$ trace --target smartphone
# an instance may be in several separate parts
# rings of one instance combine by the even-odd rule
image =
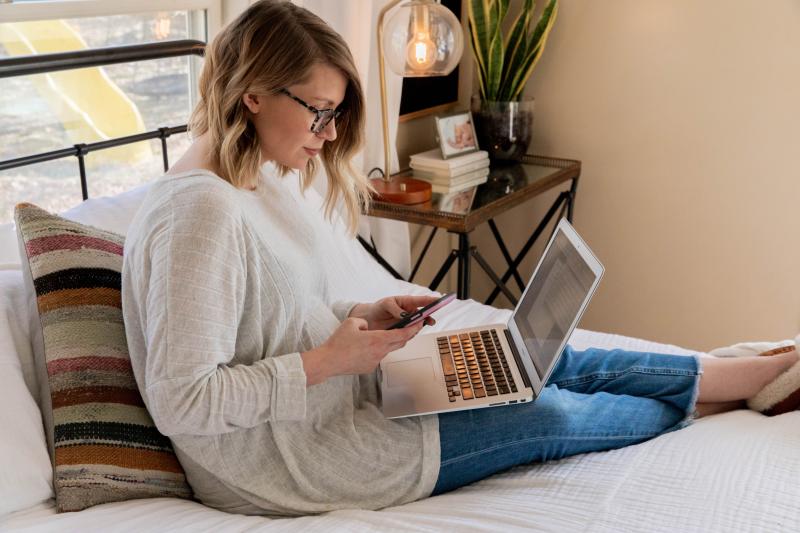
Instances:
[[[427,306],[420,308],[389,327],[386,329],[395,329],[407,327],[426,319],[429,315],[453,301],[456,297],[456,293],[450,293],[427,305]]]

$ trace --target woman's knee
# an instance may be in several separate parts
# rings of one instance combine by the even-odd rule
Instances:
[[[580,409],[576,397],[582,395],[560,388],[556,385],[547,385],[533,403],[527,405],[532,411],[530,415],[537,423],[555,434],[567,434],[574,425],[573,420],[579,415]]]

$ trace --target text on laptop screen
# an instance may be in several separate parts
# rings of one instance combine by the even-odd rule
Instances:
[[[562,231],[558,231],[529,288],[514,315],[513,319],[521,335],[538,374],[542,379],[547,371],[575,317],[578,313],[594,282],[595,275]]]

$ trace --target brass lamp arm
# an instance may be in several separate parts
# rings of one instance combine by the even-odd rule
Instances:
[[[380,11],[377,24],[378,54],[380,85],[382,128],[383,132],[384,154],[384,175],[383,179],[388,182],[390,174],[390,163],[391,159],[389,139],[388,113],[387,94],[387,88],[385,70],[385,63],[383,41],[383,24],[386,13],[393,8],[403,0],[393,0]]]

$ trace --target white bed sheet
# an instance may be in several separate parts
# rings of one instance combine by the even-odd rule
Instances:
[[[294,519],[274,519],[229,515],[192,502],[167,499],[140,500],[98,506],[79,513],[55,514],[52,502],[10,515],[0,525],[0,529],[27,532],[64,531],[206,531],[225,532],[266,530],[273,531],[440,531],[444,530],[481,531],[621,532],[800,531],[800,413],[768,418],[749,411],[739,411],[698,420],[692,426],[635,446],[607,452],[593,453],[531,466],[518,467],[447,494],[379,511],[348,510]],[[659,352],[692,353],[678,348],[621,336],[577,330],[571,343],[578,348],[590,346],[618,347]],[[489,309],[462,302],[451,314],[440,319],[439,327],[465,323],[458,315],[469,312],[472,319]],[[502,319],[509,312],[497,310],[486,313],[487,318]]]

